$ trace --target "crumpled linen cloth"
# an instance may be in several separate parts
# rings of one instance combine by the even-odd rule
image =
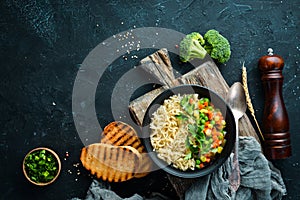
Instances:
[[[98,180],[93,180],[87,192],[87,194],[84,200],[143,200],[143,199],[140,195],[136,194],[135,194],[131,197],[127,198],[123,198],[119,197],[116,193],[108,189],[108,187],[102,182],[96,181]],[[70,200],[82,200],[78,198],[77,198],[73,198]]]
[[[241,185],[235,193],[231,188],[228,178],[231,172],[233,153],[221,167],[211,174],[201,178],[197,181],[185,192],[185,200],[196,200],[194,199],[213,200],[219,199],[226,200],[250,200],[254,199],[265,200],[280,200],[286,193],[286,188],[281,175],[280,171],[273,166],[272,163],[267,160],[261,151],[261,147],[254,137],[239,137],[239,159],[241,178]],[[94,180],[91,185],[84,200],[123,200],[123,199],[99,182]],[[129,198],[125,198],[124,200],[144,200],[142,196],[136,194]],[[71,200],[81,200],[76,197]],[[155,200],[155,197],[150,199]],[[163,198],[157,198],[160,200]]]
[[[198,199],[205,199],[212,200],[216,199],[229,200],[250,200],[254,199],[265,200],[270,200],[272,199],[277,200],[282,198],[286,193],[286,188],[281,175],[280,171],[273,166],[272,163],[267,160],[261,151],[261,147],[254,137],[239,137],[239,163],[240,167],[241,183],[236,193],[231,188],[228,178],[231,172],[232,166],[232,156],[218,169],[213,173],[199,180],[189,188],[185,195],[185,199],[189,200]]]

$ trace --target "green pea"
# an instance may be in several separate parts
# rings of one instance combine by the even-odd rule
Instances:
[[[205,121],[208,121],[208,116],[206,116],[204,117]]]

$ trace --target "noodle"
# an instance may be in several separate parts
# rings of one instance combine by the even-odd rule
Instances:
[[[187,149],[185,146],[185,142],[188,132],[185,126],[180,126],[180,122],[175,116],[181,114],[181,109],[180,105],[181,95],[173,95],[169,99],[165,100],[163,105],[159,107],[155,113],[153,113],[153,117],[150,126],[152,133],[150,137],[152,146],[157,153],[159,158],[166,161],[168,164],[172,164],[176,168],[180,169],[184,171],[188,169],[194,169],[195,165],[195,161],[192,159],[188,160],[184,159],[187,153]]]
[[[226,132],[224,129],[226,123],[219,109],[215,109],[208,98],[204,98],[198,99],[198,94],[191,94],[189,95],[174,95],[164,101],[163,103],[153,114],[150,125],[151,132],[150,139],[154,151],[156,151],[158,157],[174,167],[183,171],[189,170],[194,170],[195,168],[202,168],[209,164],[216,154],[222,152],[226,139],[224,139]]]

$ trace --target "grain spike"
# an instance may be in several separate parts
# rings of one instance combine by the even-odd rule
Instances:
[[[264,141],[264,137],[262,133],[256,118],[255,115],[255,111],[253,107],[249,93],[247,81],[247,73],[245,65],[244,67],[244,63],[243,61],[242,72],[242,82],[246,97],[246,100],[248,108],[251,114],[252,115],[258,129],[263,141]]]

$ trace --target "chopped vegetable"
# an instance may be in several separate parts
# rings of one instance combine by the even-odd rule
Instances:
[[[226,124],[222,114],[219,109],[215,108],[208,98],[204,98],[198,99],[197,95],[184,95],[180,103],[183,110],[183,112],[178,115],[177,118],[182,123],[186,123],[187,125],[188,135],[186,141],[187,153],[185,159],[194,159],[196,163],[196,167],[201,168],[205,166],[211,162],[214,158],[216,154],[220,154],[226,141],[225,138],[226,131],[224,129]]]
[[[46,183],[50,181],[57,175],[58,171],[58,163],[54,155],[48,151],[44,149],[40,149],[42,150],[38,150],[34,151],[28,155],[25,159],[25,169],[26,173],[31,180],[37,183]]]
[[[187,62],[195,58],[198,58],[203,59],[205,56],[207,52],[206,51],[202,45],[204,45],[204,41],[202,36],[199,33],[195,32],[194,32],[187,35],[186,36],[180,43],[180,55],[181,61],[186,62]]]
[[[220,63],[224,63],[228,61],[230,58],[231,53],[229,41],[217,31],[213,29],[212,29],[208,31],[207,31],[203,38],[200,33],[194,32],[193,32],[187,35],[186,36],[180,43],[180,58],[182,62],[187,62],[192,60],[196,58],[203,59],[207,53],[214,59]]]
[[[207,52],[212,58],[216,60],[220,63],[224,63],[228,61],[230,57],[231,54],[229,41],[217,31],[213,29],[208,31],[207,32],[204,36],[205,43],[204,47]]]

